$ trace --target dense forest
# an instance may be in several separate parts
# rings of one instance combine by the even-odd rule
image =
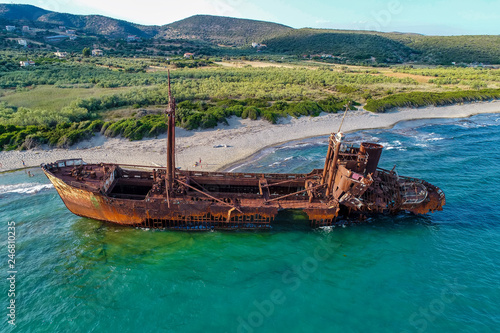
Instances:
[[[333,56],[338,62],[345,60],[365,61],[381,63],[399,63],[416,59],[417,52],[404,44],[386,37],[372,34],[365,34],[357,32],[339,32],[332,30],[306,29],[301,29],[288,32],[288,33],[265,41],[266,44],[270,51],[276,53],[313,55],[316,54],[329,57]]]
[[[466,36],[426,36],[414,34],[388,34],[389,38],[400,42],[422,55],[418,60],[425,63],[451,65],[453,63],[473,63],[500,64],[500,35]]]

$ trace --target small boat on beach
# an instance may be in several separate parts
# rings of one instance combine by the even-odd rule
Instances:
[[[167,157],[166,167],[154,167],[108,163],[87,164],[81,159],[67,159],[41,165],[42,170],[54,186],[67,208],[76,215],[119,224],[140,227],[185,230],[238,229],[267,229],[281,210],[301,210],[307,215],[312,227],[332,226],[341,218],[345,217],[362,220],[372,214],[392,214],[404,211],[419,214],[441,210],[445,202],[445,194],[439,188],[423,180],[398,175],[394,170],[386,170],[378,167],[383,147],[377,143],[346,144],[345,136],[340,130],[330,135],[328,148],[323,169],[316,169],[304,174],[206,172],[182,170],[175,167],[175,101],[171,94],[169,81],[169,103],[166,113],[168,117]]]

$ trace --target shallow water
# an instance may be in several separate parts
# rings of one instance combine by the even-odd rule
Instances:
[[[396,163],[399,174],[422,178],[441,187],[445,191],[447,202],[444,211],[422,216],[405,215],[373,217],[365,223],[312,231],[302,216],[292,213],[282,214],[270,232],[211,232],[195,233],[131,229],[78,217],[68,211],[41,171],[35,169],[31,178],[23,171],[0,174],[0,219],[3,227],[0,250],[4,258],[0,273],[3,281],[7,276],[7,222],[16,223],[16,328],[6,322],[9,283],[5,282],[2,287],[4,316],[0,331],[35,332],[321,332],[496,332],[500,324],[500,222],[497,175],[500,170],[500,114],[491,114],[456,120],[423,121],[402,123],[390,130],[373,130],[349,134],[354,141],[374,141],[385,145],[380,167],[391,169]],[[322,167],[327,147],[324,137],[286,144],[266,151],[258,158],[235,171],[280,172],[305,172]]]

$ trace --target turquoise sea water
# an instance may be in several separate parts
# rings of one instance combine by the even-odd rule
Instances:
[[[381,161],[381,167],[392,168],[395,163],[400,174],[422,178],[441,187],[448,201],[443,211],[423,216],[406,215],[374,217],[362,224],[351,224],[323,230],[311,230],[301,216],[289,213],[280,217],[271,231],[211,232],[195,233],[131,229],[78,217],[68,211],[41,171],[33,170],[35,177],[29,178],[24,171],[0,174],[0,256],[1,332],[459,332],[498,332],[500,325],[500,202],[498,179],[500,168],[500,114],[474,116],[468,119],[407,122],[388,130],[374,130],[350,134],[348,138],[358,141],[377,141],[385,146]],[[290,143],[266,150],[258,158],[237,170],[275,172],[306,172],[315,167],[321,167],[326,150],[326,137]],[[7,228],[9,222],[15,222],[16,235],[15,328],[7,323],[9,298]]]

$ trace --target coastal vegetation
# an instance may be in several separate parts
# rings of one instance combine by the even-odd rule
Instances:
[[[316,116],[323,112],[339,112],[349,101],[353,107],[365,104],[366,111],[382,112],[394,106],[422,106],[500,98],[500,71],[495,69],[464,67],[418,67],[405,66],[385,67],[351,66],[324,63],[290,57],[275,59],[265,58],[208,58],[188,59],[181,57],[149,57],[135,58],[113,57],[82,57],[81,53],[59,59],[52,53],[36,51],[27,52],[2,51],[0,57],[0,150],[27,149],[43,144],[66,147],[97,133],[112,137],[121,136],[133,140],[156,136],[166,131],[164,110],[168,102],[167,85],[167,69],[171,69],[172,90],[177,102],[177,126],[192,130],[199,128],[212,128],[220,124],[226,124],[228,117],[260,119],[275,123],[282,117]],[[35,66],[23,68],[17,64],[28,59],[35,61]]]
[[[485,89],[477,91],[463,91],[441,92],[434,93],[430,92],[418,92],[404,93],[387,96],[383,98],[375,100],[369,99],[364,108],[369,111],[378,112],[382,112],[395,107],[420,107],[430,105],[437,106],[476,101],[484,101],[500,98],[500,89]]]

